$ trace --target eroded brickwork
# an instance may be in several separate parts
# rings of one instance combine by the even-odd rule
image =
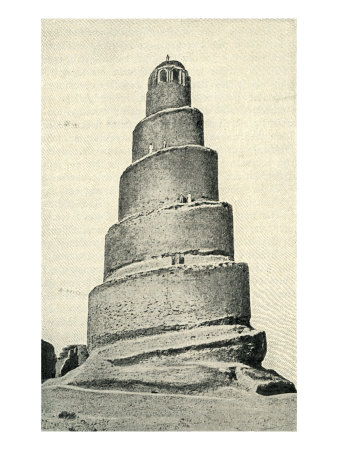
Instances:
[[[108,282],[94,289],[89,296],[89,303],[90,315],[88,324],[89,342],[89,351],[98,346],[105,345],[118,339],[145,334],[146,335],[156,333],[162,330],[198,326],[206,322],[211,323],[218,321],[222,323],[249,323],[250,315],[249,275],[247,264],[226,264],[218,266],[192,267],[176,266],[143,273],[123,278],[116,282]]]
[[[133,134],[133,143],[132,154],[133,162],[150,153],[150,151],[155,152],[164,148],[189,144],[204,145],[203,122],[203,115],[198,109],[189,107],[182,107],[184,108],[168,109],[149,116],[140,122],[135,128]]]
[[[207,202],[195,202],[190,204],[177,204],[168,208],[158,209],[150,213],[138,214],[112,226],[106,235],[105,254],[105,277],[110,271],[125,265],[151,258],[179,253],[191,253],[218,254],[233,258],[234,254],[233,237],[233,222],[231,206],[225,203]]]
[[[187,197],[189,193],[194,201],[209,200],[218,201],[218,160],[216,152],[201,146],[190,146],[176,147],[158,151],[136,162],[127,168],[121,176],[120,185],[119,208],[119,220],[138,212],[150,211],[166,205],[171,205],[180,202],[180,195]]]

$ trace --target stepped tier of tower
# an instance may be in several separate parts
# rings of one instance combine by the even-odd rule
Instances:
[[[178,265],[145,270],[136,274],[130,274],[115,280],[108,281],[93,290],[90,295],[91,314],[89,319],[90,337],[90,349],[109,344],[121,339],[165,332],[169,330],[187,329],[193,327],[198,327],[209,324],[244,324],[249,325],[250,315],[249,281],[247,264],[229,264],[207,260],[203,262]]]
[[[138,160],[148,154],[149,150],[149,143],[153,143],[153,151],[163,149],[163,142],[168,147],[175,147],[187,144],[188,143],[203,146],[204,142],[203,123],[203,115],[198,109],[185,106],[178,108],[170,108],[156,113],[143,119],[135,128],[133,134],[133,142],[132,153],[133,161]]]
[[[128,217],[111,227],[106,236],[105,252],[104,281],[113,272],[120,268],[130,264],[150,259],[163,258],[173,256],[179,253],[183,255],[222,255],[233,261],[234,250],[233,245],[233,234],[232,211],[231,206],[225,203],[205,201],[198,201],[188,204],[175,204],[159,208],[150,212],[138,213]]]
[[[206,324],[240,324],[249,325],[250,317],[249,275],[247,265],[234,263],[233,217],[231,205],[219,201],[218,190],[218,159],[217,152],[204,146],[203,114],[197,109],[191,107],[190,78],[182,64],[176,61],[169,61],[158,66],[149,77],[147,98],[146,117],[137,124],[133,132],[132,163],[123,173],[120,180],[119,201],[119,221],[108,230],[105,243],[104,283],[90,293],[88,327],[88,345],[90,350],[122,339],[202,326]]]
[[[203,200],[218,201],[218,165],[216,152],[201,146],[190,145],[165,148],[145,156],[128,167],[121,176],[120,185],[119,208],[119,220],[139,212],[151,211],[161,207],[179,203],[181,194],[186,199],[191,194],[191,201],[199,201]]]

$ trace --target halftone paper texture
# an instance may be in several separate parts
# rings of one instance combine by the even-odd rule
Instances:
[[[274,370],[292,381],[296,381],[296,61],[296,21],[290,20],[43,20],[42,25],[42,167],[43,246],[42,337],[54,345],[57,353],[67,344],[86,343],[88,292],[103,280],[104,237],[109,227],[117,221],[119,179],[123,171],[131,162],[132,130],[145,115],[145,96],[149,73],[168,55],[184,64],[192,79],[192,105],[203,111],[205,145],[217,151],[219,164],[219,199],[232,204],[234,217],[235,261],[249,263],[252,319],[253,327],[267,332],[268,351],[263,365]]]

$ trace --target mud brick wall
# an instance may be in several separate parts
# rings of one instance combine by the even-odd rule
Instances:
[[[203,323],[212,323],[223,320],[223,323],[244,323],[249,324],[250,312],[249,271],[245,263],[199,268],[189,268],[177,267],[161,269],[132,276],[113,282],[108,282],[95,288],[89,295],[88,338],[89,352],[95,348],[117,340],[138,335],[149,334],[172,329],[197,326]]]
[[[177,202],[180,194],[186,195],[190,193],[193,200],[207,200],[218,201],[218,162],[217,153],[213,150],[203,147],[187,145],[179,148],[172,148],[154,153],[129,166],[122,175],[120,180],[119,213],[119,221],[128,216],[140,212],[150,211]]]
[[[149,214],[141,214],[135,217],[131,217],[112,226],[106,235],[105,246],[105,262],[104,277],[112,270],[130,263],[148,258],[169,254],[195,252],[219,254],[233,258],[234,254],[233,233],[233,219],[231,206],[225,203],[196,203],[194,204],[180,204],[165,209],[157,210]]]
[[[165,140],[166,147],[177,146],[188,144],[204,145],[203,122],[203,115],[197,108],[185,107],[183,108],[161,111],[144,119],[144,120],[138,123],[133,132],[133,137],[132,160],[136,161],[149,153],[149,148],[150,142],[153,146],[153,152],[163,149]]]

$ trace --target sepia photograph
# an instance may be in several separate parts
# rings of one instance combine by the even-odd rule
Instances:
[[[52,431],[297,431],[297,214],[296,195],[297,19],[45,19],[41,20],[42,211],[41,388],[41,430]]]

